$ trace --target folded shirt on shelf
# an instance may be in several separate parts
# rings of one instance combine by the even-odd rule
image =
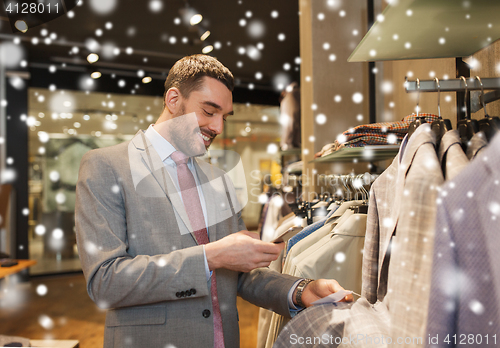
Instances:
[[[333,143],[325,145],[320,152],[316,153],[315,157],[322,157],[344,148],[363,147],[369,145],[395,145],[401,143],[408,130],[411,123],[416,120],[417,116],[415,113],[407,116],[401,121],[376,123],[357,126],[343,132],[340,138]],[[419,117],[425,117],[426,122],[430,123],[438,119],[438,116],[427,113],[420,113]]]

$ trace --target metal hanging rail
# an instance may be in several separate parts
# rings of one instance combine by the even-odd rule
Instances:
[[[465,91],[463,80],[459,79],[440,80],[440,92],[450,92]],[[500,90],[500,78],[481,78],[482,83],[485,90]],[[438,89],[435,80],[420,80],[420,85],[419,92],[438,92]],[[476,90],[481,90],[481,87],[479,81],[473,77],[469,77],[471,78],[467,78],[467,91]],[[407,93],[414,92],[418,92],[417,85],[416,81],[412,81],[406,80],[405,85],[405,89]]]

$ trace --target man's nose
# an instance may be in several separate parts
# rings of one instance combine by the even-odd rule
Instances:
[[[223,116],[222,115],[220,116],[215,117],[217,118],[212,118],[212,122],[208,125],[208,127],[210,130],[218,135],[222,133],[223,132],[224,124]]]

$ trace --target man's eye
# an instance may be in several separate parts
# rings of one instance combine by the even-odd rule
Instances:
[[[203,109],[203,110],[205,113],[206,114],[210,116],[213,116],[213,113],[210,113]]]

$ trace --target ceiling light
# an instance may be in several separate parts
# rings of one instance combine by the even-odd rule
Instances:
[[[102,76],[101,72],[97,71],[93,72],[92,72],[90,76],[92,77],[90,78],[96,79],[100,78]]]
[[[142,80],[143,83],[146,84],[151,82],[152,80],[153,79],[149,76],[145,76]]]
[[[14,25],[20,32],[26,33],[28,30],[28,26],[26,22],[22,20],[17,20]]]
[[[211,34],[210,31],[207,30],[207,32],[206,30],[200,38],[201,41],[205,41],[210,35]]]
[[[99,56],[96,53],[92,53],[87,56],[87,61],[91,64],[92,64],[98,61],[99,60]]]
[[[213,51],[213,46],[211,45],[207,45],[209,46],[205,46],[202,50],[202,53],[207,54]]]
[[[200,14],[196,14],[192,16],[190,20],[190,24],[193,26],[200,23],[203,19],[203,16]]]

